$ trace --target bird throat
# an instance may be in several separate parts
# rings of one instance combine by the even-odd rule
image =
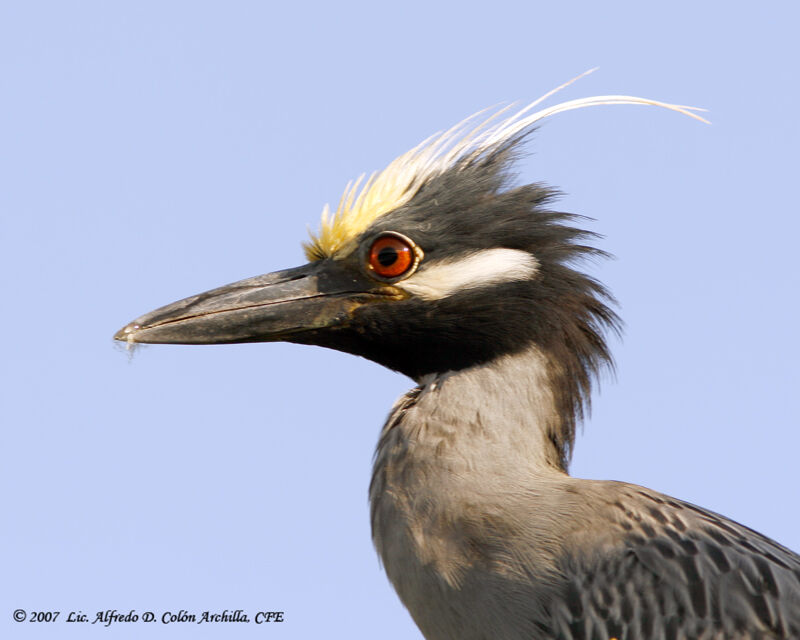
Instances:
[[[496,507],[506,503],[524,487],[526,497],[539,491],[547,496],[549,487],[569,479],[561,465],[565,452],[559,450],[552,432],[561,427],[548,359],[537,349],[530,348],[523,352],[502,356],[488,364],[452,372],[425,376],[417,387],[397,401],[379,438],[370,490],[373,539],[392,582],[410,610],[429,606],[423,602],[413,603],[419,584],[427,583],[426,574],[456,590],[476,559],[470,557],[472,546],[459,532],[469,532],[475,523],[506,522]]]
[[[554,369],[550,367],[548,358],[535,346],[518,353],[502,355],[489,363],[452,372],[425,375],[418,386],[400,399],[393,409],[381,435],[377,450],[376,469],[380,463],[418,464],[461,475],[474,473],[479,478],[506,473],[509,467],[534,472],[541,469],[560,469],[564,453],[556,444],[561,439],[554,437],[563,427],[557,404]],[[404,441],[403,456],[397,455],[396,445]]]

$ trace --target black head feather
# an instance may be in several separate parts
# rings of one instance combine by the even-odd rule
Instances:
[[[520,141],[519,137],[451,169],[425,183],[407,204],[379,218],[360,236],[359,245],[365,245],[380,233],[391,231],[408,235],[425,252],[424,265],[498,247],[528,251],[538,261],[539,269],[532,279],[471,288],[433,301],[415,297],[363,305],[355,311],[349,324],[323,338],[314,336],[314,342],[363,356],[418,380],[425,375],[463,369],[535,346],[547,358],[561,423],[551,436],[566,466],[577,425],[589,403],[592,384],[600,370],[614,366],[606,340],[607,331],[619,332],[620,321],[612,309],[614,300],[604,286],[577,268],[587,258],[606,257],[604,252],[587,244],[598,236],[575,225],[586,218],[548,209],[557,192],[537,184],[515,186],[511,169]]]

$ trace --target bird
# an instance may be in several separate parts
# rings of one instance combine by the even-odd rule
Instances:
[[[623,640],[800,638],[800,556],[755,531],[711,511],[643,487],[623,482],[575,478],[567,472],[578,426],[583,420],[599,375],[614,366],[607,336],[621,331],[616,302],[606,287],[584,271],[585,260],[606,256],[580,216],[553,207],[558,192],[540,183],[520,184],[513,171],[524,144],[542,119],[570,110],[600,105],[635,104],[662,107],[702,120],[695,108],[631,96],[609,95],[571,100],[534,110],[571,80],[514,113],[512,106],[481,112],[413,147],[382,170],[348,184],[334,213],[326,205],[319,230],[305,243],[306,265],[246,279],[174,302],[137,318],[113,336],[124,343],[209,344],[282,341],[325,347],[360,356],[410,377],[416,385],[393,405],[379,436],[369,490],[372,537],[386,574],[424,637],[429,640]]]

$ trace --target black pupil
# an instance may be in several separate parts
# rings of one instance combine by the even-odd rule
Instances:
[[[398,258],[398,254],[397,250],[393,247],[385,247],[380,249],[377,255],[377,259],[380,264],[384,267],[388,267],[395,263]]]

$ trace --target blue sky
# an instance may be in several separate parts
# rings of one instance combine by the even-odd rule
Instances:
[[[283,610],[281,626],[119,625],[99,632],[103,637],[236,638],[267,632],[270,638],[420,638],[386,580],[370,542],[366,493],[376,435],[391,404],[412,382],[366,361],[318,348],[279,344],[202,347],[157,346],[141,349],[131,361],[111,343],[112,333],[136,316],[176,299],[242,278],[300,264],[307,227],[316,227],[323,203],[336,201],[348,179],[384,165],[429,135],[484,107],[508,101],[529,101],[590,67],[601,68],[563,93],[562,99],[619,92],[709,108],[710,127],[670,112],[640,107],[608,107],[569,113],[547,121],[529,141],[530,155],[520,163],[520,180],[546,182],[562,189],[561,209],[589,215],[615,261],[588,266],[617,295],[626,325],[625,341],[615,343],[618,379],[605,381],[575,451],[574,475],[636,482],[719,511],[800,551],[798,495],[798,331],[797,84],[796,3],[771,3],[768,10],[748,3],[498,3],[327,3],[276,6],[257,2],[19,2],[0,5],[0,281],[3,286],[0,481],[3,503],[0,635],[17,638],[87,638],[83,625],[14,623],[12,610],[123,611]]]

